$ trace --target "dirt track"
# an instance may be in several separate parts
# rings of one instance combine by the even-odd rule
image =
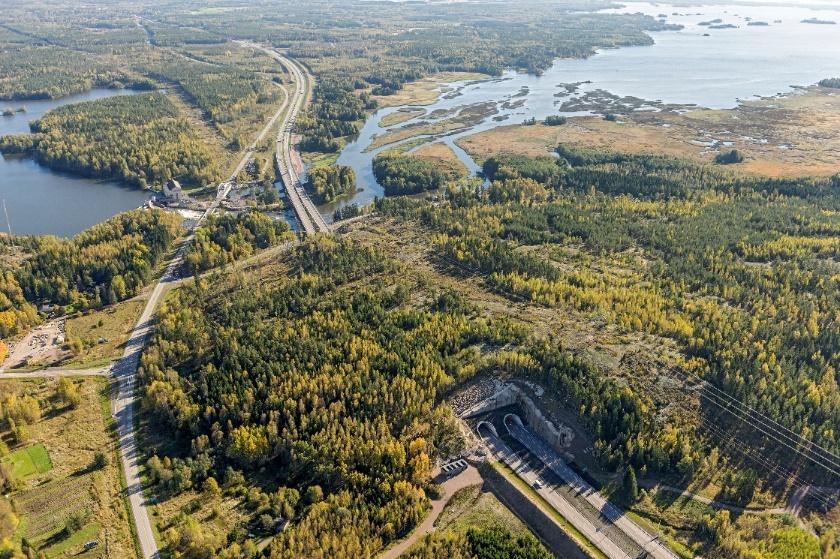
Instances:
[[[432,501],[432,508],[425,520],[404,539],[384,552],[379,559],[397,559],[417,541],[422,537],[435,530],[434,524],[449,500],[458,490],[474,485],[482,484],[483,479],[474,466],[468,466],[464,471],[442,483],[443,495],[441,499]]]

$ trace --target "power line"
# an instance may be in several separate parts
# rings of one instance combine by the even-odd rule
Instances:
[[[834,501],[830,495],[826,495],[822,490],[806,482],[793,472],[782,467],[735,437],[730,436],[724,429],[702,420],[700,426],[722,442],[723,447],[742,454],[748,459],[761,466],[768,472],[798,489],[807,489],[814,499],[818,501],[827,508],[833,506]]]
[[[726,397],[728,401],[715,392],[710,395],[701,390],[701,397],[705,397],[709,402],[738,419],[741,419],[731,408],[736,407],[746,408],[755,417],[750,417],[756,424],[747,424],[759,431],[777,443],[795,452],[807,460],[829,472],[840,479],[840,458],[816,443],[805,438],[723,391],[718,388],[708,381],[699,377],[692,378],[687,374],[672,367],[667,370],[681,376],[683,381],[692,380],[699,381]],[[489,274],[463,263],[457,261],[450,257],[438,254],[437,258],[445,262],[469,273],[469,277],[482,276],[486,278]],[[523,296],[512,292],[498,285],[490,285],[491,290],[508,295],[520,301],[526,300]],[[816,447],[825,453],[827,457],[822,456],[812,449]],[[804,444],[807,451],[813,455],[806,454],[798,445]],[[792,446],[780,438],[786,438],[797,446]],[[768,425],[769,432],[762,427],[762,422]],[[791,434],[801,441],[797,442],[787,433]],[[725,432],[721,436],[729,436]]]
[[[780,431],[790,440],[795,444],[804,444],[810,447],[815,447],[823,452],[832,463],[833,466],[840,467],[840,457],[812,440],[806,438],[776,421],[749,405],[743,402],[696,374],[692,376],[696,380],[704,383],[718,395],[738,405],[748,409],[755,417],[770,424],[775,429]],[[692,378],[689,373],[672,368],[670,369],[681,375],[687,380]],[[794,438],[799,439],[799,443],[794,440]]]
[[[11,243],[12,232],[5,199],[2,200],[3,208],[7,224],[8,231],[9,233],[10,241]]]
[[[794,441],[795,446],[782,439],[793,440],[780,429],[765,426],[759,421],[755,421],[758,417],[740,417],[733,408],[744,412],[746,408],[752,411],[750,407],[733,398],[729,401],[716,394],[701,390],[700,395],[709,402],[765,435],[775,442],[796,453],[807,460],[836,476],[840,479],[840,465],[817,454],[805,453]],[[686,374],[673,369],[668,370],[681,376],[681,380],[699,380],[693,379]],[[707,381],[700,379],[707,387],[712,385]],[[757,412],[755,412],[765,420],[772,421]],[[753,419],[752,423],[747,423],[746,419]],[[810,446],[806,449],[810,451]]]

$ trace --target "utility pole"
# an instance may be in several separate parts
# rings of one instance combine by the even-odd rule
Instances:
[[[11,243],[12,231],[8,214],[5,199],[3,199],[2,202],[4,212],[7,224],[7,225],[10,241]]]
[[[12,232],[10,222],[7,211],[5,199],[3,199],[2,202],[4,212],[7,224],[8,231],[9,235],[9,241],[8,239],[9,247],[13,247]]]

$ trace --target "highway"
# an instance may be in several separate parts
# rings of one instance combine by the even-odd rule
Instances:
[[[496,435],[482,428],[479,424],[479,434],[488,446],[494,457],[505,463],[526,483],[530,486],[564,518],[570,523],[610,559],[634,559],[618,545],[610,540],[604,533],[572,504],[548,485],[537,488],[538,479],[542,483],[539,474],[528,463],[524,461]]]
[[[546,442],[527,427],[523,425],[519,417],[509,413],[504,418],[504,424],[510,435],[523,445],[593,507],[602,514],[605,519],[616,527],[648,554],[652,559],[678,559],[674,553],[655,537],[650,534],[633,521],[622,511],[602,496],[598,491],[571,469],[559,455]]]
[[[291,203],[303,231],[308,234],[330,231],[329,227],[301,184],[294,159],[297,154],[293,148],[293,130],[298,115],[308,102],[309,96],[310,79],[308,73],[295,62],[288,59],[275,50],[251,43],[242,43],[248,46],[262,51],[282,64],[293,79],[296,87],[291,95],[292,102],[284,123],[277,135],[275,156],[282,181],[284,185],[288,198]]]
[[[234,179],[253,156],[253,150],[286,111],[289,101],[287,94],[281,106],[257,136],[249,148],[245,150],[229,180],[220,184],[215,198],[199,219],[194,222],[188,234],[178,247],[158,282],[154,285],[144,308],[126,344],[124,353],[112,368],[117,390],[112,402],[112,411],[117,427],[121,460],[131,512],[141,550],[141,559],[152,559],[160,556],[144,497],[140,475],[143,452],[138,449],[135,435],[136,373],[142,351],[152,331],[153,319],[159,302],[168,285],[178,281],[178,271],[185,252],[192,241],[195,229],[220,206],[234,185]],[[289,111],[281,124],[282,129],[288,128],[290,116],[294,113]]]

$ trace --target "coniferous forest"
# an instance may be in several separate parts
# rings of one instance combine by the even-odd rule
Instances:
[[[562,555],[554,538],[593,557],[606,539],[635,558],[662,544],[684,559],[840,559],[840,184],[830,123],[839,119],[838,78],[821,74],[781,95],[718,110],[606,90],[598,74],[562,84],[549,77],[564,64],[583,67],[678,36],[738,37],[828,21],[763,22],[727,10],[726,21],[654,6],[647,14],[604,0],[479,0],[467,2],[375,2],[344,0],[198,2],[177,0],[94,3],[71,0],[33,0],[0,9],[0,117],[16,131],[27,121],[32,133],[0,136],[1,165],[42,165],[69,174],[154,189],[175,178],[186,190],[167,197],[168,208],[124,212],[69,238],[12,235],[22,215],[11,203],[0,238],[0,368],[0,407],[0,559],[103,557],[150,542],[169,559],[367,559],[403,548],[403,559],[544,559]],[[502,427],[513,410],[582,478],[651,536],[640,548],[594,495],[547,468],[549,461]],[[288,144],[314,204],[331,204],[335,221],[315,233],[295,225],[293,190],[278,190],[276,180],[293,175],[275,151]],[[143,502],[126,499],[120,449],[139,448]],[[516,458],[505,456],[477,424],[492,421]],[[555,498],[574,508],[594,529],[581,528]],[[135,391],[132,414],[121,408],[126,387]],[[305,74],[302,80],[277,58],[286,57]],[[87,92],[93,101],[60,98]]]
[[[485,274],[487,284],[503,292],[547,306],[571,307],[581,312],[601,314],[627,331],[643,331],[673,338],[686,349],[694,373],[836,453],[840,448],[836,427],[840,421],[840,397],[835,364],[839,349],[836,328],[838,238],[839,178],[782,180],[744,177],[670,158],[585,151],[560,146],[558,160],[517,157],[490,158],[484,165],[485,174],[494,181],[486,191],[452,190],[447,203],[436,207],[419,205],[415,215],[435,233],[434,242],[447,258]],[[609,268],[631,266],[630,273],[598,273],[584,264],[595,259]],[[404,212],[401,205],[382,201],[382,210]],[[571,261],[564,247],[575,247],[582,252]],[[539,252],[519,250],[525,246],[543,247]]]
[[[162,93],[148,93],[137,95],[120,96],[60,107],[51,111],[41,119],[31,123],[32,135],[3,136],[0,140],[0,151],[7,153],[24,153],[32,155],[40,162],[54,169],[97,178],[114,178],[139,187],[159,185],[174,177],[186,186],[203,186],[219,178],[219,172],[211,152],[196,135],[190,124],[181,117],[172,102]]]

